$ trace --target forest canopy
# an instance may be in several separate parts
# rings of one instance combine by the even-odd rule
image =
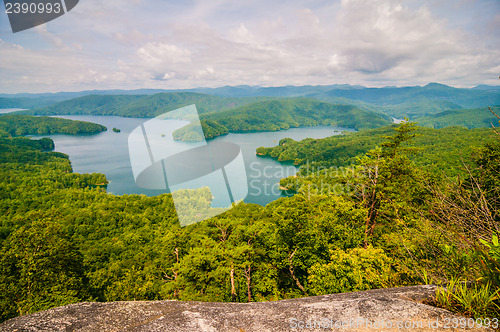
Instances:
[[[266,101],[252,104],[233,109],[229,111],[207,114],[201,116],[202,125],[206,138],[212,138],[230,132],[276,131],[299,127],[324,125],[329,126],[336,126],[357,129],[357,130],[374,128],[390,124],[390,117],[363,110],[351,105],[335,105],[308,98],[289,98],[278,100]],[[193,138],[192,129],[189,125],[174,132],[174,139],[188,141]]]
[[[54,146],[49,139],[35,140],[23,137],[0,137],[0,306],[0,320],[80,301],[182,300],[244,302],[264,301],[405,285],[473,281],[476,285],[467,292],[485,293],[489,300],[462,310],[459,303],[436,302],[441,306],[464,312],[473,317],[498,317],[500,283],[498,279],[500,248],[498,244],[500,215],[499,187],[500,135],[492,130],[453,128],[442,130],[418,127],[414,123],[407,123],[328,139],[297,142],[286,139],[281,142],[276,157],[289,151],[289,160],[324,163],[323,172],[297,174],[294,197],[282,198],[265,206],[241,203],[225,213],[198,223],[181,228],[170,193],[156,196],[108,194],[99,184],[107,182],[103,174],[74,174],[67,155],[48,151]],[[438,165],[451,164],[458,176],[445,176]],[[30,125],[37,122],[31,118],[11,117],[12,121]],[[349,152],[340,159],[334,151],[341,147]],[[335,172],[337,165],[348,165],[342,172]],[[207,192],[204,200],[197,203],[207,204]],[[470,149],[473,140],[478,149]]]
[[[354,163],[359,155],[366,154],[372,149],[381,144],[397,125],[384,127],[360,132],[345,132],[341,135],[320,139],[307,138],[299,142],[289,138],[281,139],[277,147],[261,147],[257,149],[257,155],[274,158],[284,162],[292,162],[296,165],[304,165],[308,163],[318,166],[328,167],[333,166],[348,166]],[[413,146],[422,152],[409,157],[418,165],[432,167],[436,172],[444,171],[449,175],[456,175],[460,170],[463,162],[470,162],[474,149],[495,140],[491,133],[491,129],[481,128],[471,130],[461,127],[450,127],[439,129],[435,129],[424,127],[419,127],[417,136],[412,141]]]
[[[7,114],[3,115],[0,115],[0,137],[8,137],[28,135],[64,134],[70,134],[74,135],[83,134],[93,134],[108,130],[105,126],[89,122],[81,121],[76,121],[53,117],[42,116],[38,117],[26,115],[14,114]]]

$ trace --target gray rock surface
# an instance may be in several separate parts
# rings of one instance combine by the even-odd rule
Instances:
[[[117,302],[103,303],[87,302],[69,305],[15,318],[0,324],[0,331],[149,331],[239,331],[325,331],[329,330],[350,331],[488,331],[488,329],[470,325],[469,329],[453,328],[453,319],[462,318],[444,310],[423,304],[422,301],[435,294],[436,286],[427,285],[328,295],[270,302],[248,303],[215,303],[172,301]]]

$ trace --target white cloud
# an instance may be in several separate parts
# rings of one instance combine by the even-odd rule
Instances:
[[[162,43],[148,43],[143,47],[138,50],[139,57],[144,61],[153,66],[158,65],[165,63],[170,63],[174,64],[179,63],[187,63],[191,62],[190,55],[191,57],[191,52],[188,50],[174,45]]]
[[[372,85],[401,85],[424,84],[433,81],[464,86],[485,83],[496,83],[500,45],[496,31],[500,20],[500,14],[485,12],[483,8],[474,15],[487,15],[480,31],[467,15],[482,3],[456,5],[451,2],[436,6],[434,2],[391,0],[344,0],[335,2],[318,0],[231,2],[227,0],[182,2],[137,1],[124,4],[117,0],[102,3],[90,0],[76,7],[58,23],[50,23],[37,29],[37,33],[11,36],[0,44],[0,59],[9,59],[0,63],[0,91],[54,91],[71,87],[77,90],[85,88],[180,88],[234,84],[266,85],[346,83]]]

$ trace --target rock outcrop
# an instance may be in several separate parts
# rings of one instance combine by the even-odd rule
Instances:
[[[436,286],[428,285],[374,290],[359,292],[327,295],[269,302],[247,303],[215,303],[172,301],[116,302],[105,303],[87,302],[69,305],[15,318],[0,324],[0,331],[142,331],[238,331],[325,331],[329,330],[350,331],[463,331],[489,331],[470,322],[466,329],[453,328],[461,317],[448,311],[421,303],[435,294]]]

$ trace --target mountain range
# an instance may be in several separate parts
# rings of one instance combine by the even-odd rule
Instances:
[[[399,119],[406,117],[424,126],[438,128],[455,125],[471,128],[489,126],[495,119],[486,107],[500,105],[500,87],[481,85],[472,88],[456,88],[436,83],[431,83],[424,86],[369,88],[361,86],[345,85],[262,87],[254,86],[230,86],[215,88],[201,88],[186,90],[156,90],[152,89],[64,92],[52,94],[30,94],[0,95],[0,108],[28,108],[20,113],[35,115],[64,115],[73,114],[112,115],[130,117],[153,117],[178,108],[195,104],[200,114],[206,138],[210,138],[230,132],[281,130],[299,126],[326,125],[342,126],[360,130],[374,128],[389,124],[392,118]],[[176,132],[176,138],[187,141],[195,137],[187,126],[182,130]]]

